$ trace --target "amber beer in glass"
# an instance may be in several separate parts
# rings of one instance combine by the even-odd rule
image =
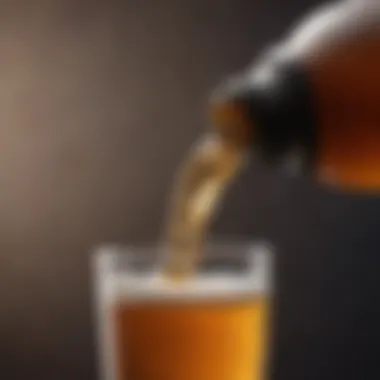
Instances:
[[[149,248],[135,248],[106,247],[99,249],[95,257],[95,278],[101,371],[101,380],[264,380],[267,362],[269,322],[271,253],[267,245],[235,244],[212,244],[206,250],[205,257],[199,266],[199,271],[186,281],[174,283],[162,276],[157,266],[157,250]]]

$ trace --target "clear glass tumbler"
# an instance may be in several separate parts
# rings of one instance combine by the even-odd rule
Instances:
[[[95,289],[98,329],[98,342],[100,357],[100,380],[265,380],[268,351],[271,295],[272,252],[269,245],[241,242],[208,244],[197,273],[186,281],[174,283],[163,277],[160,267],[160,249],[154,246],[144,247],[105,246],[98,249],[95,255]]]

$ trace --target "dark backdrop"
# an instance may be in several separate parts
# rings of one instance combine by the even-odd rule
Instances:
[[[95,379],[95,355],[90,298],[89,251],[99,241],[143,241],[155,239],[160,231],[166,200],[177,165],[190,145],[205,127],[203,116],[204,101],[209,90],[224,76],[246,65],[263,46],[276,40],[299,15],[319,1],[308,0],[223,0],[39,1],[1,1],[0,8],[0,379],[76,380]],[[281,173],[252,166],[232,188],[215,227],[216,232],[250,237],[267,236],[278,248],[279,266],[287,280],[284,289],[295,291],[293,301],[285,302],[278,348],[279,367],[300,366],[295,360],[306,345],[289,344],[298,338],[318,334],[313,324],[322,303],[325,278],[333,283],[345,253],[376,250],[380,240],[376,231],[376,215],[380,210],[380,203],[373,199],[353,199],[330,193],[302,179],[287,179]],[[312,281],[321,285],[313,294],[306,294],[305,290]]]

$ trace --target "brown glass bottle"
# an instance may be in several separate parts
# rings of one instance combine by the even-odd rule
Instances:
[[[239,139],[254,146],[267,161],[281,160],[294,149],[304,151],[306,170],[319,180],[347,191],[362,192],[380,192],[380,2],[376,0],[353,0],[338,3],[319,9],[308,17],[281,42],[258,59],[255,65],[233,77],[216,89],[211,99],[212,122],[220,134],[230,139]]]

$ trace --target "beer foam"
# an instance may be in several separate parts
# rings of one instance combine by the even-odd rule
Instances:
[[[153,273],[149,274],[145,274],[113,277],[113,295],[116,299],[128,302],[138,302],[173,301],[177,302],[198,301],[206,300],[207,302],[215,300],[225,301],[246,298],[251,298],[261,296],[265,291],[265,285],[263,279],[228,274],[202,275],[198,275],[193,278],[179,282],[174,282],[166,278],[162,274]]]

